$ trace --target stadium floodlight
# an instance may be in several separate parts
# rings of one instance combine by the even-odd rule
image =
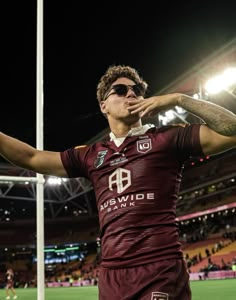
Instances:
[[[224,90],[226,90],[228,89],[235,84],[236,84],[236,68],[227,68],[223,73],[213,77],[206,82],[205,87],[206,91],[211,94],[216,94]]]
[[[167,117],[162,115],[163,114],[159,114],[158,119],[159,117],[159,122],[163,125],[167,125],[168,121],[168,118]]]
[[[185,114],[186,113],[186,109],[185,111],[182,107],[176,106],[175,105],[175,110],[176,110],[178,114]]]
[[[173,109],[169,110],[165,112],[165,116],[167,117],[168,121],[170,121],[174,119],[175,117],[174,111],[172,110]]]
[[[47,179],[47,183],[50,185],[61,185],[62,181],[62,179],[57,177],[50,177]]]
[[[185,110],[178,106],[174,106],[176,107],[173,109],[168,110],[163,114],[160,113],[158,116],[159,120],[159,123],[164,126],[171,122],[175,119],[177,118],[181,120],[183,123],[187,123],[185,119],[186,110]]]
[[[68,181],[70,179],[66,178],[63,178],[51,176],[47,178],[47,183],[50,185],[61,185],[64,181],[64,183]]]

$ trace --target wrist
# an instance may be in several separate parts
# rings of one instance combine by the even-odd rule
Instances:
[[[176,99],[175,103],[176,101],[175,106],[180,106],[181,107],[182,102],[183,98],[183,94],[177,93],[176,94]]]

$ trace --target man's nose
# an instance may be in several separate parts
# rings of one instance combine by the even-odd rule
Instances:
[[[130,86],[128,86],[128,90],[126,96],[129,96],[127,97],[131,96],[134,97],[132,96],[136,96],[136,95],[132,87]]]

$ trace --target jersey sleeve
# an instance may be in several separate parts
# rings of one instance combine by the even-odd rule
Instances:
[[[79,146],[69,149],[66,150],[60,153],[62,162],[65,169],[67,173],[69,178],[83,177],[88,178],[88,176],[87,169],[85,164],[86,160],[86,156],[88,152],[89,146],[82,145],[84,146]]]
[[[190,124],[182,126],[177,126],[177,131],[174,139],[176,147],[177,152],[182,161],[184,161],[190,158],[191,157],[196,157],[203,156],[204,154],[202,150],[201,144],[200,141],[200,124]]]

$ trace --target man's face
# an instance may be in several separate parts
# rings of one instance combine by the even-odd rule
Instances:
[[[139,120],[139,115],[132,115],[127,108],[128,106],[128,100],[143,99],[143,93],[142,88],[138,86],[131,80],[127,78],[122,77],[113,82],[108,92],[105,96],[103,100],[100,105],[102,112],[107,115],[107,118],[120,119],[130,119],[131,122]]]

